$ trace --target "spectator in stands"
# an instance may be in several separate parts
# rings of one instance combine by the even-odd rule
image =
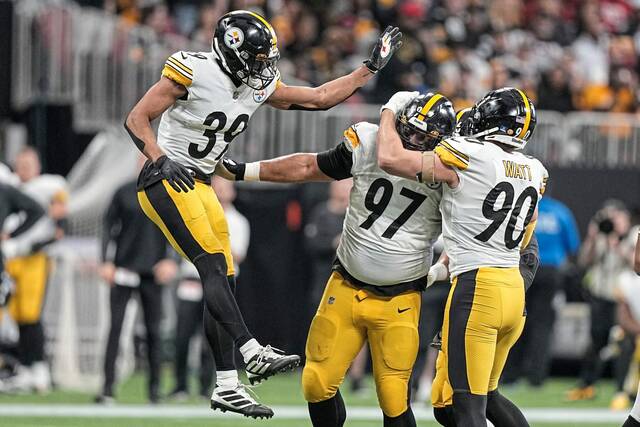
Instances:
[[[96,403],[109,403],[114,400],[115,370],[121,331],[127,305],[134,291],[139,294],[146,331],[146,346],[149,372],[148,385],[148,398],[153,403],[157,403],[159,399],[160,365],[161,357],[159,323],[162,317],[162,285],[168,282],[175,276],[177,267],[174,260],[168,258],[168,249],[163,234],[142,212],[137,201],[136,182],[132,181],[123,185],[115,192],[104,219],[104,227],[102,243],[102,255],[103,263],[100,268],[100,275],[110,287],[110,303],[111,321],[104,362],[104,382],[101,394],[96,397]]]
[[[562,284],[563,268],[573,261],[580,245],[579,234],[573,214],[563,203],[546,194],[538,206],[538,218],[535,232],[539,245],[540,266],[526,297],[527,320],[522,334],[510,353],[502,381],[510,384],[524,375],[531,386],[540,387],[547,377],[549,369],[551,342],[556,313],[553,304],[554,297]]]
[[[204,302],[202,285],[197,270],[190,261],[183,259],[180,265],[180,276],[176,294],[177,298],[177,317],[175,347],[175,377],[176,386],[168,397],[175,400],[184,400],[188,395],[188,383],[187,378],[189,349],[191,340],[197,332],[204,340],[203,319]],[[233,183],[216,176],[213,183],[218,198],[225,212],[229,228],[232,253],[235,265],[236,277],[240,272],[239,265],[244,259],[248,250],[250,231],[248,220],[233,207],[236,193]],[[213,358],[207,345],[201,345],[199,376],[199,394],[206,398],[210,398],[214,367]]]
[[[593,217],[588,227],[588,234],[581,248],[579,256],[579,263],[588,270],[583,281],[589,293],[591,322],[590,331],[590,344],[584,356],[579,385],[567,393],[567,399],[571,401],[590,399],[594,397],[596,393],[594,385],[601,375],[603,364],[601,350],[607,346],[611,329],[615,324],[616,305],[615,298],[615,291],[620,273],[627,268],[629,256],[629,247],[623,243],[629,231],[630,225],[630,215],[624,204],[616,200],[609,200]]]

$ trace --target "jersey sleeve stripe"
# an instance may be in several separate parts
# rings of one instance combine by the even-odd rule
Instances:
[[[190,80],[192,80],[192,75],[186,73],[172,64],[167,62],[165,65],[165,68],[169,67],[170,68],[180,74],[184,77]]]
[[[469,160],[469,156],[456,149],[452,146],[447,142],[447,141],[443,140],[439,143],[446,148],[454,154],[455,154],[463,160],[467,162],[467,164]]]
[[[167,63],[170,63],[176,67],[177,67],[183,71],[187,74],[192,78],[193,77],[193,73],[192,69],[186,66],[179,61],[172,57],[168,57]]]
[[[525,122],[521,131],[521,132],[515,137],[520,138],[525,136],[528,130],[530,124],[531,118],[531,107],[527,96],[519,89],[517,89],[517,90],[522,97],[525,105]]]
[[[453,166],[461,170],[466,170],[468,167],[468,162],[463,160],[444,146],[439,144],[434,151],[438,156],[443,163],[448,166]]]
[[[192,79],[187,77],[182,73],[177,70],[169,64],[165,64],[165,67],[163,68],[162,75],[176,82],[177,83],[186,87],[190,86],[192,82]]]

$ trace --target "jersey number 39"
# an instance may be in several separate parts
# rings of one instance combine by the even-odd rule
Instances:
[[[189,144],[188,151],[191,157],[198,159],[205,158],[213,149],[217,140],[217,134],[220,130],[224,129],[227,123],[227,117],[224,112],[218,111],[208,115],[202,124],[210,128],[205,130],[203,135],[209,139],[208,143],[201,151],[197,143],[193,143]],[[229,128],[223,133],[223,139],[227,144],[231,142],[236,136],[246,130],[249,119],[248,114],[240,114],[233,122]],[[217,162],[226,152],[230,146],[227,145],[215,159]]]
[[[528,187],[519,195],[514,205],[515,189],[511,183],[504,181],[497,184],[488,194],[483,202],[482,211],[483,216],[493,222],[481,233],[475,236],[475,239],[486,242],[494,235],[504,221],[509,218],[504,237],[505,246],[509,249],[514,249],[519,245],[524,236],[524,229],[529,223],[534,213],[538,199],[538,194],[534,187]],[[514,238],[514,234],[515,228],[518,218],[521,213],[524,203],[528,198],[531,202],[524,221],[523,229],[519,235]],[[504,194],[504,199],[501,207],[496,209],[496,203],[501,194]]]

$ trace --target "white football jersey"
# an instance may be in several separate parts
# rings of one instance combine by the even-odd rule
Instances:
[[[435,151],[444,164],[451,166],[456,170],[460,180],[459,186],[453,189],[444,184],[441,206],[445,249],[450,259],[449,269],[452,277],[480,267],[518,267],[520,258],[520,248],[524,234],[524,229],[530,220],[544,191],[548,175],[546,169],[538,160],[516,151],[508,153],[493,143],[480,141],[472,138],[454,137],[441,142]]]
[[[217,163],[227,151],[232,140],[247,128],[249,120],[258,107],[262,105],[276,89],[279,81],[279,75],[264,90],[255,90],[242,83],[237,86],[228,74],[223,70],[214,52],[186,52],[180,51],[169,57],[164,66],[162,74],[187,88],[188,93],[184,99],[177,100],[172,106],[163,113],[159,126],[157,140],[159,145],[169,158],[187,166],[196,168],[207,174],[213,173]]]
[[[45,174],[36,177],[25,183],[22,183],[17,186],[19,188],[35,200],[47,211],[51,203],[57,198],[65,200],[68,198],[68,186],[65,178],[59,175]]]
[[[354,183],[350,195],[350,201],[344,222],[343,231],[337,251],[337,256],[343,266],[355,278],[370,285],[387,286],[413,281],[426,276],[431,265],[433,254],[432,246],[441,232],[441,219],[439,208],[442,192],[440,184],[430,187],[424,184],[391,175],[380,169],[377,161],[376,138],[378,126],[367,122],[361,122],[350,127],[345,133],[344,145],[352,152],[353,165],[351,171]]]

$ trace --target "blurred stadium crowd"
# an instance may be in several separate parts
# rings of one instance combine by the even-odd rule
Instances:
[[[236,1],[172,0],[79,0],[79,3],[101,7],[121,15],[125,22],[146,24],[162,35],[178,35],[209,44],[218,18],[228,10],[242,8],[256,10],[268,17],[275,27],[282,56],[279,65],[283,73],[317,85],[350,71],[364,58],[379,31],[391,23],[399,25],[404,35],[404,48],[393,58],[388,71],[372,86],[350,101],[382,102],[398,90],[421,90],[436,88],[452,100],[458,109],[468,106],[490,89],[505,86],[520,86],[535,100],[539,109],[567,112],[573,110],[635,112],[638,107],[638,52],[640,48],[640,14],[637,0],[451,0],[350,0],[346,1],[252,0]]]

